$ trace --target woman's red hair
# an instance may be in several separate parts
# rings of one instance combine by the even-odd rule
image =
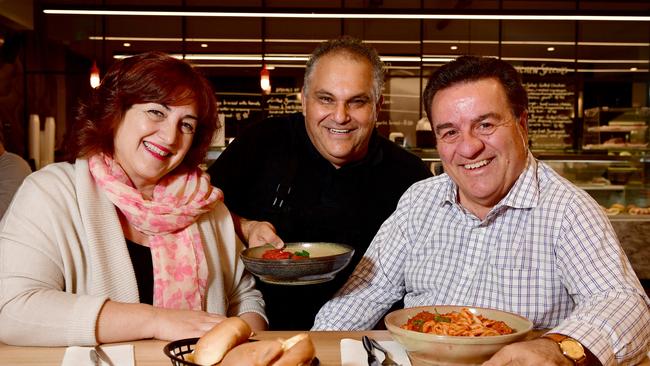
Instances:
[[[74,128],[71,132],[66,155],[68,161],[72,162],[78,157],[87,157],[100,152],[110,155],[114,153],[113,141],[115,133],[127,110],[134,104],[147,103],[156,103],[174,106],[196,104],[198,121],[192,144],[181,165],[187,168],[197,167],[204,159],[215,131],[220,128],[217,116],[216,100],[210,84],[203,76],[184,61],[176,59],[162,52],[148,52],[121,60],[112,65],[97,88],[85,99],[79,105]]]

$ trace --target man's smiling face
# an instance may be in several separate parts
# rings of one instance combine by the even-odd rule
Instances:
[[[525,167],[527,159],[527,145],[526,114],[518,117],[514,116],[504,89],[497,79],[488,78],[475,81],[458,83],[437,92],[433,98],[431,112],[433,129],[436,136],[438,150],[445,171],[459,187],[459,198],[461,205],[481,218],[506,195]]]
[[[310,78],[308,90],[303,90],[302,100],[307,132],[312,143],[322,156],[338,168],[344,165],[361,159],[366,155],[370,138],[375,125],[378,107],[376,99],[373,95],[373,79],[372,68],[369,62],[345,52],[337,52],[323,56],[319,59]]]

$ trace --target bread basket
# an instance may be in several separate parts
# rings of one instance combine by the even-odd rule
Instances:
[[[195,344],[197,343],[199,338],[188,338],[186,339],[182,339],[170,342],[164,347],[163,351],[166,356],[170,358],[172,365],[177,366],[200,366],[196,364],[187,360],[187,356],[193,352]]]

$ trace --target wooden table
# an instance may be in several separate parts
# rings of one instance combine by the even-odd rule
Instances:
[[[0,366],[60,366],[63,358],[65,347],[22,347],[10,346],[0,343]],[[347,338],[360,340],[363,335],[368,335],[378,340],[388,340],[392,339],[387,331],[361,331],[357,332],[309,332],[315,344],[317,356],[322,366],[340,366],[340,339]],[[154,340],[145,340],[143,341],[127,342],[134,345],[135,352],[136,366],[168,366],[172,363],[163,353],[163,346],[169,342]],[[268,331],[257,334],[254,338],[259,339],[287,338],[298,333],[297,331]],[[650,361],[646,358],[641,365],[650,366]]]
[[[0,343],[0,366],[60,366],[65,352],[66,347],[23,347],[11,346]],[[322,366],[333,366],[340,365],[340,340],[344,338],[360,339],[364,335],[368,335],[378,340],[391,340],[390,334],[386,331],[365,331],[361,332],[309,332],[315,344],[317,355]],[[168,342],[156,340],[145,340],[125,343],[134,345],[136,366],[168,366],[172,364],[169,359],[163,352],[163,348]],[[298,331],[268,331],[257,334],[253,339],[265,339],[288,338],[298,333]]]

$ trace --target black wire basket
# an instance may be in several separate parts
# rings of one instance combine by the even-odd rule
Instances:
[[[163,349],[165,355],[170,358],[172,365],[177,366],[202,366],[188,360],[188,356],[193,352],[195,344],[198,342],[199,338],[188,338],[169,342]],[[319,366],[320,363],[318,358],[314,357],[309,365],[310,366]],[[253,342],[257,340],[249,340]]]
[[[192,353],[194,349],[195,344],[197,343],[199,338],[188,338],[186,339],[182,339],[170,342],[165,346],[163,350],[166,356],[170,358],[172,365],[177,366],[200,366],[188,360],[188,355]]]

